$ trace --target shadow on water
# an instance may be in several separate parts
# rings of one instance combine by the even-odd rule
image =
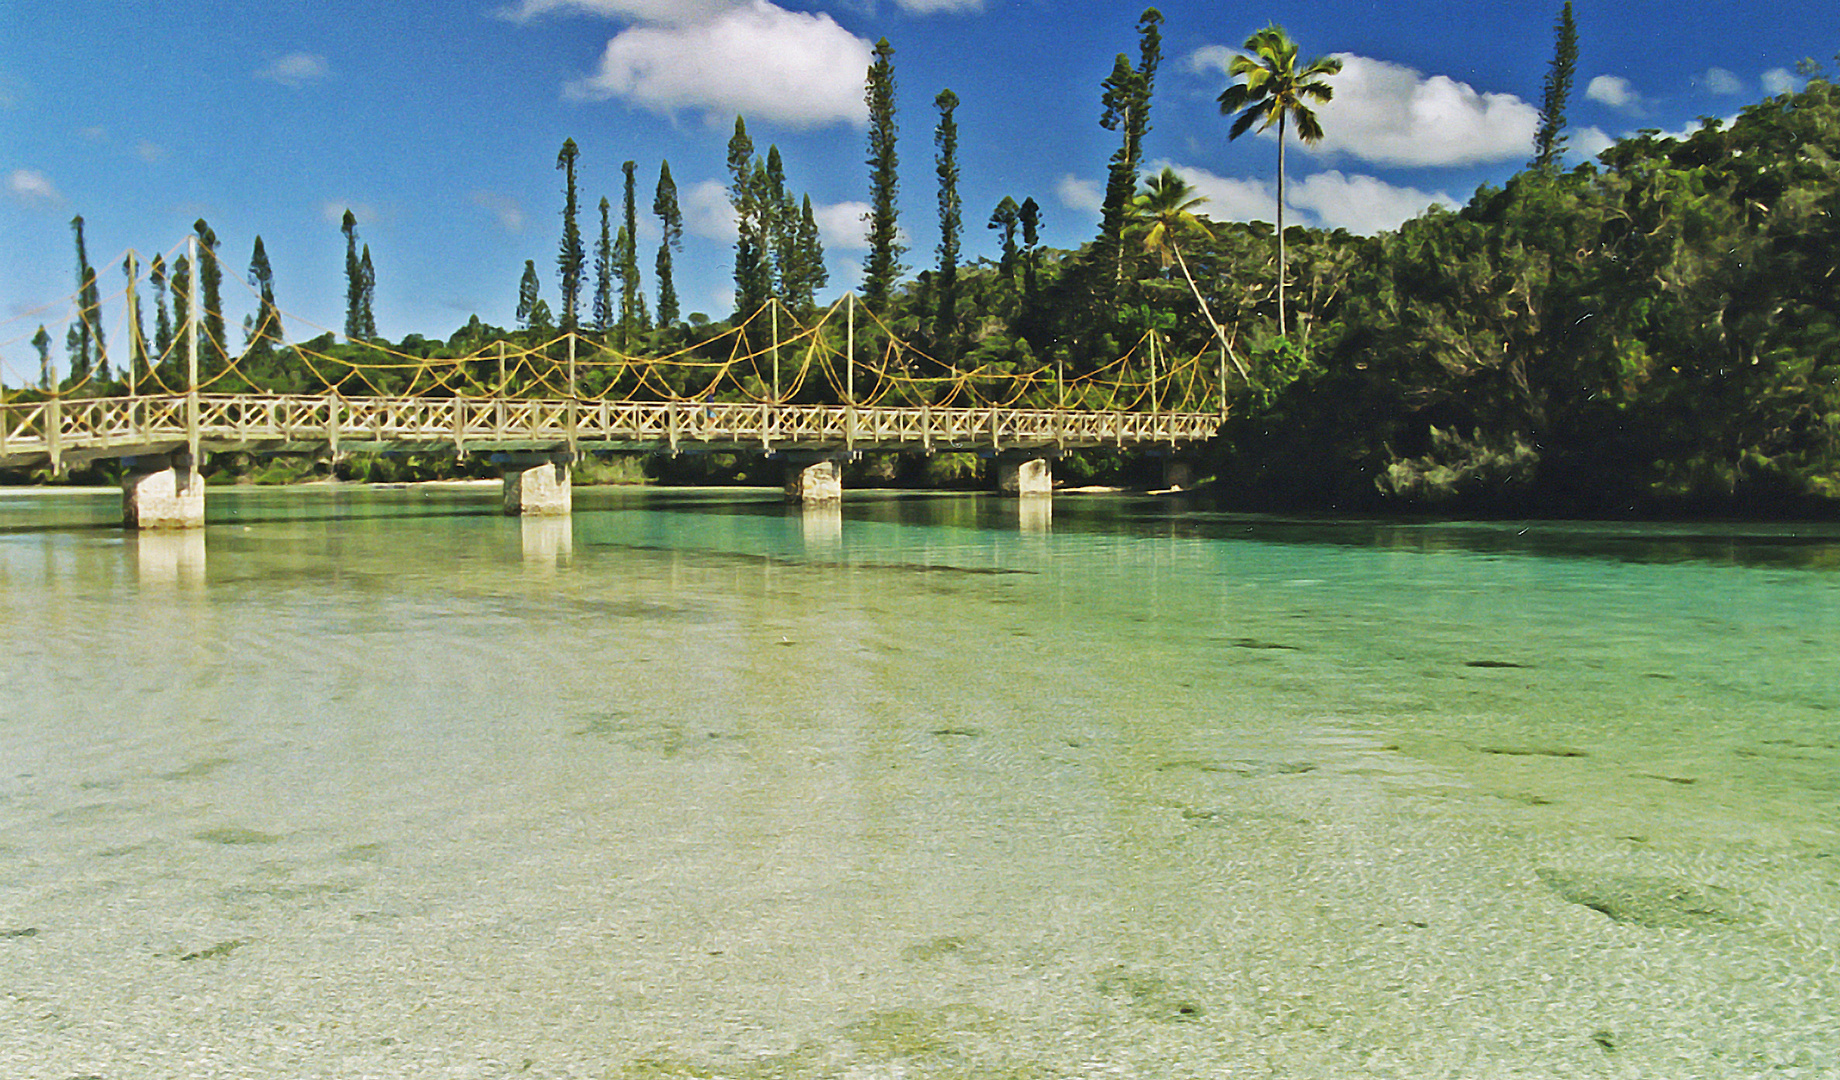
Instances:
[[[1118,496],[1057,507],[1056,531],[1092,529],[1203,539],[1237,539],[1263,543],[1343,546],[1423,553],[1456,552],[1481,555],[1605,560],[1654,564],[1699,563],[1761,569],[1840,570],[1840,526],[1830,523],[1682,522],[1650,523],[1557,521],[1453,521],[1424,519],[1279,516],[1216,511],[1205,497]]]
[[[1694,563],[1765,569],[1840,570],[1840,526],[1833,523],[1505,521],[1451,521],[1434,519],[1276,515],[1220,510],[1205,492],[1179,494],[1071,493],[1053,496],[1051,532],[1062,535],[1085,534],[1365,548],[1412,553],[1455,553],[1659,564]],[[208,524],[258,525],[340,520],[493,517],[501,515],[497,490],[355,485],[313,489],[317,497],[303,498],[301,489],[236,488],[217,491],[207,510]],[[864,489],[847,494],[840,520],[1014,533],[1019,525],[1017,500],[985,493]],[[797,518],[804,512],[773,488],[690,488],[614,487],[577,489],[576,512],[637,511],[762,520]],[[118,495],[98,489],[77,503],[26,496],[0,499],[0,535],[56,533],[101,534],[120,531]]]

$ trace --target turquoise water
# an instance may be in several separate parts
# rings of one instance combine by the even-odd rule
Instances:
[[[582,490],[566,522],[502,518],[494,489],[212,490],[210,527],[187,538],[123,534],[114,493],[0,493],[0,1073],[30,1077],[1824,1077],[1840,1072],[1840,536],[1834,527],[1305,522],[1216,514],[1195,503],[1123,496],[1057,496],[1051,507],[978,496],[852,495],[840,513],[788,510],[769,492]]]

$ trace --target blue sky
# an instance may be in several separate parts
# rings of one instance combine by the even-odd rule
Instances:
[[[811,195],[823,224],[834,295],[858,284],[867,183],[862,82],[873,41],[886,35],[896,48],[902,185],[900,211],[914,269],[935,260],[934,95],[947,86],[957,94],[967,258],[995,254],[987,214],[1005,194],[1042,204],[1046,243],[1070,248],[1091,237],[1113,135],[1098,126],[1100,85],[1118,52],[1136,53],[1138,5],[998,0],[444,0],[283,0],[237,5],[9,0],[0,13],[0,376],[15,387],[36,364],[27,339],[45,323],[60,358],[75,276],[70,217],[81,214],[106,297],[122,289],[121,254],[172,251],[202,215],[222,240],[227,320],[235,326],[254,305],[240,282],[255,235],[263,236],[294,340],[342,325],[344,247],[337,220],[350,206],[376,263],[378,331],[444,338],[474,315],[509,326],[525,259],[535,260],[553,306],[563,178],[553,165],[564,138],[579,143],[584,234],[594,237],[598,199],[621,203],[621,162],[637,161],[646,290],[658,231],[648,212],[660,161],[669,160],[690,225],[677,276],[686,312],[727,313],[733,242],[720,192],[734,116],[744,113],[758,150],[780,146],[792,188]],[[1145,156],[1177,167],[1208,195],[1214,218],[1270,220],[1275,149],[1268,137],[1229,142],[1215,103],[1230,51],[1270,20],[1283,24],[1308,54],[1343,56],[1336,101],[1320,111],[1330,138],[1314,153],[1291,153],[1292,219],[1368,232],[1393,227],[1434,200],[1462,204],[1480,183],[1500,183],[1527,160],[1559,5],[1353,0],[1265,5],[1175,0],[1161,5],[1165,50]],[[1641,127],[1680,132],[1793,84],[1796,60],[1840,51],[1840,6],[1584,0],[1575,4],[1581,48],[1570,114],[1572,148],[1589,153]]]

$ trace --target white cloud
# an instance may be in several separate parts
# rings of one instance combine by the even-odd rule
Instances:
[[[1570,149],[1584,159],[1593,160],[1601,153],[1613,145],[1616,140],[1599,127],[1593,126],[1584,129],[1568,140]]]
[[[107,128],[102,126],[90,126],[79,129],[79,135],[84,141],[96,144],[106,143],[109,138],[109,132]]]
[[[1336,97],[1316,110],[1327,135],[1314,149],[1325,155],[1343,154],[1374,163],[1409,166],[1454,166],[1519,159],[1529,153],[1539,123],[1538,108],[1511,94],[1485,93],[1445,76],[1426,76],[1410,67],[1348,54],[1337,54],[1345,69],[1330,80]]]
[[[296,89],[325,78],[331,74],[325,57],[303,52],[293,52],[280,57],[256,72],[254,76]]]
[[[1600,75],[1592,79],[1585,90],[1587,98],[1628,114],[1639,115],[1645,111],[1646,103],[1642,95],[1636,91],[1627,79],[1618,76]]]
[[[64,205],[65,199],[48,177],[35,170],[21,168],[13,170],[8,179],[8,193],[15,200],[28,206],[49,208]]]
[[[1188,70],[1199,74],[1214,70],[1223,75],[1227,75],[1233,56],[1240,55],[1238,51],[1222,45],[1208,45],[1199,48],[1190,53],[1187,60]]]
[[[1447,194],[1393,185],[1368,175],[1350,175],[1332,170],[1293,179],[1287,186],[1287,224],[1302,224],[1366,234],[1393,229],[1437,202],[1452,207],[1462,204]],[[1202,215],[1218,221],[1272,221],[1277,208],[1274,182],[1222,177],[1196,167],[1157,161],[1149,167],[1155,171],[1170,166],[1208,201],[1196,209]]]
[[[1805,80],[1787,68],[1777,67],[1765,72],[1761,78],[1761,83],[1765,92],[1771,95],[1778,95],[1798,92],[1805,84]]]
[[[480,190],[472,193],[469,197],[469,202],[473,205],[489,212],[494,216],[505,231],[516,234],[523,232],[526,221],[526,215],[520,204],[514,198],[493,192]]]
[[[1325,130],[1325,139],[1309,148],[1310,152],[1329,157],[1344,155],[1379,164],[1407,166],[1455,166],[1514,160],[1529,154],[1539,120],[1536,107],[1511,94],[1479,92],[1469,85],[1441,75],[1427,76],[1411,67],[1340,52],[1343,71],[1326,79],[1334,91],[1333,100],[1314,108]],[[1215,70],[1224,75],[1234,51],[1221,46],[1207,46],[1189,55],[1189,67],[1198,72]]]
[[[1313,213],[1321,227],[1346,229],[1356,233],[1369,234],[1398,228],[1405,221],[1421,214],[1434,203],[1454,208],[1463,204],[1444,192],[1429,193],[1415,188],[1392,185],[1367,175],[1347,175],[1335,169],[1307,176],[1290,186],[1287,195],[1292,206]]]
[[[521,22],[549,14],[584,14],[625,21],[656,24],[679,25],[704,21],[746,5],[736,0],[521,0],[516,4],[499,10],[496,14],[503,18]]]
[[[705,180],[680,191],[680,209],[684,216],[685,228],[689,234],[710,239],[732,242],[736,239],[736,224],[726,185],[716,180]]]
[[[1097,182],[1067,174],[1057,181],[1055,190],[1061,204],[1069,209],[1098,212],[1103,205],[1103,193]]]
[[[872,209],[868,202],[847,201],[838,203],[813,206],[813,216],[819,227],[820,238],[827,252],[838,251],[860,251],[868,249],[867,223],[865,219]]]
[[[912,14],[922,14],[982,12],[985,6],[984,0],[896,0],[897,4],[902,10]]]
[[[1721,95],[1736,95],[1744,92],[1746,88],[1745,83],[1735,74],[1729,70],[1717,67],[1711,67],[1701,76],[1701,80],[1710,92]]]
[[[862,86],[872,55],[872,44],[847,32],[827,15],[789,12],[763,0],[755,0],[747,6],[725,11],[710,21],[671,26],[643,25],[627,29],[609,41],[596,74],[568,85],[570,98],[597,100],[615,98],[666,116],[682,110],[700,111],[714,123],[738,114],[797,127],[818,127],[841,121],[860,126],[867,121]]]
[[[147,140],[143,139],[136,142],[135,153],[142,161],[151,164],[156,164],[167,160],[171,155],[170,149]]]
[[[1271,220],[1275,212],[1275,186],[1263,181],[1221,177],[1206,170],[1164,161],[1151,162],[1147,171],[1154,175],[1166,167],[1172,168],[1207,201],[1195,209],[1198,214],[1219,221]]]

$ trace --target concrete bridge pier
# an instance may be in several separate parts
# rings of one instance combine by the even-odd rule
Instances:
[[[785,462],[785,475],[784,488],[786,501],[811,506],[842,503],[843,491],[841,462],[848,454],[813,452],[796,452],[783,455]]]
[[[1053,479],[1051,458],[1038,451],[1030,452],[1004,452],[993,459],[997,491],[1001,494],[1025,497],[1048,496],[1052,494]]]
[[[503,502],[505,513],[512,515],[569,515],[572,511],[571,467],[576,455],[566,452],[516,453],[504,455]]]
[[[205,485],[192,453],[183,450],[167,454],[123,458],[123,521],[125,528],[141,530],[194,529],[204,526]]]
[[[1175,491],[1185,490],[1194,486],[1196,473],[1195,462],[1172,454],[1162,459],[1163,489]]]

